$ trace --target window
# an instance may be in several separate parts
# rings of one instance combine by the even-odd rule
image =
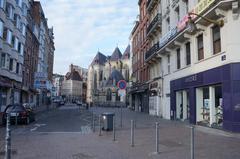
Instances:
[[[213,43],[213,54],[217,54],[217,53],[221,52],[221,40],[220,27],[218,26],[214,26],[212,29]]]
[[[12,71],[13,71],[13,59],[10,59],[9,66],[9,70]]]
[[[24,3],[22,3],[23,12],[22,10],[23,13],[23,16],[27,16],[27,5]]]
[[[177,51],[177,69],[180,69],[181,67],[181,63],[180,59],[181,57],[180,52],[180,48],[178,48]]]
[[[177,22],[180,21],[180,17],[179,8],[178,6],[175,10],[176,18],[177,18]]]
[[[188,14],[189,8],[189,4],[188,0],[185,0],[186,10],[186,14]]]
[[[26,37],[26,25],[22,23],[21,27],[21,31],[24,37],[25,35]]]
[[[16,68],[16,74],[19,74],[19,68],[20,70],[19,65],[21,64],[17,63]]]
[[[17,37],[15,37],[14,40],[14,44],[13,45],[15,50],[18,50],[18,45],[19,41]]]
[[[197,39],[198,53],[198,60],[200,60],[204,59],[204,49],[203,38],[203,34],[202,34],[198,36]]]
[[[170,73],[170,55],[168,53],[167,57],[168,67],[168,73]]]
[[[186,45],[186,65],[190,65],[191,63],[191,53],[190,42],[186,43],[185,47]]]
[[[0,8],[4,8],[4,1],[6,0],[0,0]]]
[[[3,27],[4,29],[3,25],[3,21],[1,20],[0,20],[0,37],[3,38]]]
[[[5,37],[6,35],[5,39],[7,43],[11,45],[12,43],[12,31],[8,29],[5,29]]]
[[[14,14],[14,20],[15,26],[19,29],[21,29],[20,16],[18,14]]]
[[[6,54],[4,53],[1,54],[1,59],[0,64],[1,68],[6,68]]]
[[[166,22],[167,26],[167,30],[170,31],[170,20],[169,16],[166,20],[167,24]]]
[[[24,52],[24,47],[22,43],[19,42],[18,45],[18,51],[22,56]]]
[[[12,5],[8,3],[6,5],[6,9],[7,17],[13,20],[14,16],[13,11],[14,9]]]
[[[16,4],[21,8],[22,8],[22,0],[16,0]]]

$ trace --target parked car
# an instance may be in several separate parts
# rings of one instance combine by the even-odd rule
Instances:
[[[25,108],[29,108],[33,109],[37,106],[36,105],[35,103],[23,103],[23,105]]]
[[[20,123],[29,124],[31,122],[35,121],[35,114],[32,108],[28,107],[25,107],[21,104],[15,104],[13,105],[8,105],[5,109],[3,113],[2,122],[5,126],[6,122],[7,114],[10,114],[10,121],[11,123],[15,123],[16,122],[16,118],[17,118],[17,122]]]
[[[76,102],[77,105],[82,106],[82,102],[78,100]]]

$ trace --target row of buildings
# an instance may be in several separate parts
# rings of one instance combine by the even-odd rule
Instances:
[[[132,73],[133,85],[128,93],[131,98],[130,104],[135,110],[159,116],[166,119],[186,121],[195,124],[218,128],[236,132],[240,132],[240,100],[239,96],[240,92],[240,57],[238,53],[240,46],[240,41],[238,36],[240,24],[239,13],[239,0],[234,0],[138,0],[140,15],[131,33]]]
[[[27,0],[0,0],[0,110],[3,111],[6,105],[14,103],[37,103],[37,105],[46,104],[47,100],[52,88],[52,76],[53,72],[54,50],[55,50],[53,28],[48,27],[47,19],[44,14],[42,7],[39,1]]]
[[[229,131],[240,132],[240,57],[238,53],[240,46],[240,41],[238,36],[240,25],[240,17],[239,0],[139,0],[138,4],[140,12],[136,23],[132,30],[130,37],[130,45],[122,55],[117,47],[111,56],[106,56],[99,51],[89,67],[88,73],[87,96],[87,102],[99,105],[104,105],[117,106],[119,102],[126,104],[134,110],[151,114],[167,119],[185,121],[194,124],[223,129]],[[127,81],[127,94],[124,98],[119,96],[119,92],[116,85],[119,80],[123,80]]]

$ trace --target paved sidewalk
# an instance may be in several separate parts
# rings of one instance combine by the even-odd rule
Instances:
[[[145,114],[131,111],[127,109],[123,109],[123,128],[120,127],[120,109],[104,108],[92,108],[88,110],[83,110],[87,114],[92,111],[95,115],[96,129],[94,133],[90,131],[86,132],[78,131],[65,131],[50,132],[52,131],[21,132],[13,134],[13,149],[17,149],[17,154],[14,155],[14,159],[157,159],[161,158],[166,159],[190,159],[190,132],[189,125],[182,122],[165,120]],[[197,126],[195,133],[195,159],[240,159],[240,139],[239,134],[235,134],[218,130]],[[117,141],[113,141],[113,133],[103,131],[101,136],[99,136],[98,117],[102,112],[115,112],[116,116],[116,137]],[[159,122],[160,126],[159,130],[160,134],[160,154],[154,154],[155,148],[155,122]],[[136,120],[135,139],[135,143],[134,147],[130,147],[130,120]],[[59,111],[64,113],[64,109],[59,108]],[[53,116],[61,117],[52,112]],[[18,137],[23,134],[21,138]]]
[[[126,154],[126,155],[116,158],[130,158],[140,158],[144,159],[151,158],[178,159],[185,159],[190,158],[190,125],[186,123],[161,119],[157,117],[150,116],[146,114],[130,111],[126,109],[123,109],[123,128],[120,128],[120,115],[121,109],[101,108],[91,108],[90,111],[92,111],[96,114],[99,114],[103,112],[115,112],[116,116],[117,130],[116,137],[117,135],[117,142],[115,142],[114,146],[118,147],[119,151]],[[240,159],[240,134],[232,133],[199,126],[196,126],[195,131],[195,154],[197,159]],[[155,150],[155,122],[159,122],[160,128],[159,127],[160,137],[160,155],[154,155],[153,153]],[[131,119],[136,121],[135,138],[135,146],[130,148],[130,121]],[[112,132],[104,132],[104,136],[99,137],[102,143],[104,148],[112,150],[111,146],[107,144],[112,138]],[[119,154],[120,156],[123,154]]]

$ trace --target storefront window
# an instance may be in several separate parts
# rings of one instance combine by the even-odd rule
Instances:
[[[221,85],[213,85],[215,86],[210,86],[202,88],[197,88],[196,92],[196,96],[197,114],[197,124],[212,127],[222,127],[223,118],[222,103],[222,89]]]

